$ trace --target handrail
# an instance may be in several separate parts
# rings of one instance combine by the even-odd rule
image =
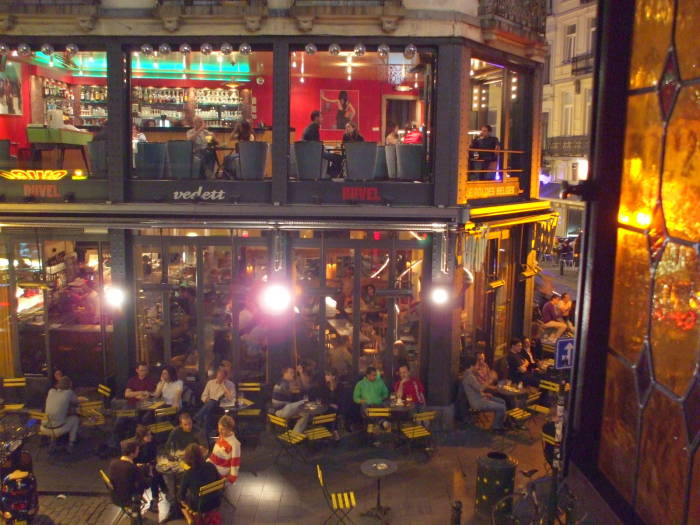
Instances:
[[[493,149],[489,149],[473,148],[469,147],[466,151],[487,152],[500,153],[504,153],[523,154],[524,152],[525,151],[519,150],[513,150]]]

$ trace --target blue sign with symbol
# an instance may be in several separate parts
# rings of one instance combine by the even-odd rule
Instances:
[[[573,362],[575,344],[573,338],[561,338],[556,341],[555,358],[555,368],[560,370],[563,369],[571,369]]]

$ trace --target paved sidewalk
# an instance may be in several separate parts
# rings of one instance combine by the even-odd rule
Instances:
[[[33,525],[104,525],[110,524],[117,518],[117,509],[109,503],[109,499],[105,496],[68,496],[64,497],[50,496],[40,496],[39,501],[40,512]]]

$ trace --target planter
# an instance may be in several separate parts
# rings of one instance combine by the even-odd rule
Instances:
[[[101,0],[101,7],[108,9],[150,9],[155,7],[155,0]]]

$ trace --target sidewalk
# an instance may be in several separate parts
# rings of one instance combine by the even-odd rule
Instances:
[[[376,481],[362,475],[358,467],[363,460],[373,458],[388,458],[398,462],[399,470],[382,481],[382,504],[392,507],[390,517],[392,522],[404,525],[443,525],[449,522],[452,502],[459,499],[464,506],[462,523],[473,523],[473,511],[476,477],[476,460],[491,450],[505,451],[518,461],[518,471],[536,468],[543,472],[544,463],[539,435],[542,420],[528,422],[529,431],[501,436],[473,426],[443,434],[437,433],[438,450],[428,461],[421,452],[416,451],[410,456],[403,450],[396,450],[388,445],[380,448],[360,446],[357,435],[346,436],[338,446],[326,448],[317,458],[324,468],[327,483],[331,491],[355,490],[359,507],[350,515],[356,524],[378,523],[359,514],[376,503]],[[273,464],[278,448],[269,434],[264,434],[260,444],[255,450],[243,448],[241,473],[236,485],[234,508],[227,504],[222,505],[223,523],[252,525],[275,524],[297,525],[320,524],[327,518],[329,513],[316,477],[314,460],[305,465],[282,456],[277,464]],[[61,500],[54,495],[42,496],[39,525],[111,524],[116,516],[97,474],[104,462],[89,454],[87,442],[74,455],[49,458],[43,451],[35,461],[35,469],[41,492],[69,490],[76,492]],[[168,522],[174,525],[185,524],[184,520]],[[155,523],[153,515],[147,514],[150,523]],[[118,525],[127,525],[128,521],[123,518]],[[516,487],[523,482],[518,474]]]

